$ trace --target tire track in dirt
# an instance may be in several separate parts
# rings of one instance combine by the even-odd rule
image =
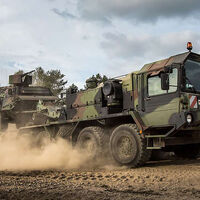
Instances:
[[[171,161],[165,161],[146,163],[148,164],[144,167],[132,169],[122,168],[116,168],[109,166],[101,168],[90,168],[71,170],[46,170],[24,171],[0,171],[0,199],[117,199],[175,199],[200,199],[200,160],[187,161],[173,160]]]

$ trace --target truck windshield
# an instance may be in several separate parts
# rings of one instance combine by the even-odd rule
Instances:
[[[187,60],[185,63],[185,88],[188,92],[188,90],[192,92],[200,92],[200,77],[199,79],[200,75],[200,62],[195,61],[191,60]]]

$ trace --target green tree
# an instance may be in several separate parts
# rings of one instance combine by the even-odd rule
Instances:
[[[68,87],[67,90],[68,93],[75,93],[79,91],[77,86],[73,83],[73,84]]]
[[[86,80],[86,85],[84,87],[86,88],[84,89],[93,88],[97,87],[100,83],[103,83],[108,80],[107,76],[103,75],[102,77],[99,73],[90,77]]]
[[[67,81],[64,80],[65,75],[60,72],[60,70],[52,70],[46,71],[41,67],[37,67],[39,68],[36,68],[34,73],[33,74],[33,85],[36,86],[40,86],[50,88],[54,95],[59,95],[60,93],[64,88],[67,82]],[[15,74],[15,75],[19,74],[23,74],[25,72],[22,70],[18,70]]]
[[[33,84],[37,86],[41,86],[45,87],[50,88],[54,95],[59,95],[62,90],[63,90],[65,85],[68,82],[64,80],[65,75],[60,72],[60,70],[50,70],[45,72],[43,68],[41,67],[37,67],[33,75],[34,84],[33,82]]]

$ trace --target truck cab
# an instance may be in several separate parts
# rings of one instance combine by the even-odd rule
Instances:
[[[150,142],[149,148],[159,148],[179,144],[183,145],[188,144],[200,143],[200,85],[199,81],[200,73],[200,55],[191,52],[187,52],[166,59],[145,65],[137,75],[138,83],[138,87],[137,88],[140,95],[138,97],[138,103],[135,108],[138,111],[146,131],[146,136]]]

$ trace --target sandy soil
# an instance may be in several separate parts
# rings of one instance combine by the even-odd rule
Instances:
[[[107,167],[96,169],[69,170],[61,171],[56,170],[24,171],[0,171],[0,199],[77,199],[105,199],[103,200],[113,199],[117,200],[120,199],[153,199],[151,200],[160,199],[200,199],[200,160],[186,161],[182,161],[170,160],[172,161],[148,162],[145,167],[132,169]]]

